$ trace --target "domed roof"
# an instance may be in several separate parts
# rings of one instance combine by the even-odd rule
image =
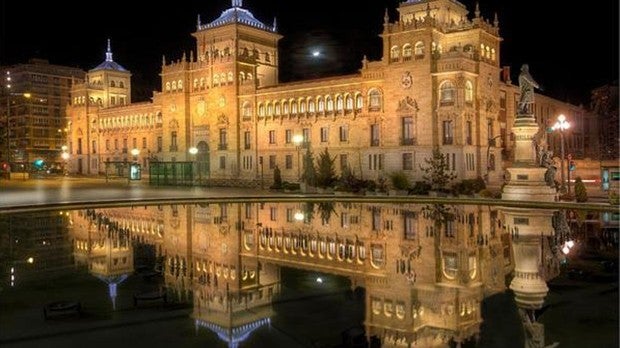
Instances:
[[[268,26],[256,19],[250,11],[242,8],[242,0],[232,0],[232,7],[222,12],[219,18],[207,24],[202,24],[198,21],[198,30],[202,30],[219,26],[235,23],[242,24],[268,31],[276,31],[275,22],[273,27]]]
[[[127,72],[127,70],[119,64],[113,61],[113,55],[111,49],[110,39],[108,39],[107,46],[106,56],[105,61],[104,60],[101,64],[90,70],[92,71],[103,70],[114,70],[118,71]]]

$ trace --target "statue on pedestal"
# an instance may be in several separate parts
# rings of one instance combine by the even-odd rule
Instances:
[[[521,72],[518,79],[521,94],[520,95],[520,99],[518,104],[517,117],[518,118],[521,116],[528,116],[533,114],[532,106],[534,102],[534,88],[540,88],[538,84],[532,77],[529,72],[529,67],[527,64],[523,64],[521,68]]]

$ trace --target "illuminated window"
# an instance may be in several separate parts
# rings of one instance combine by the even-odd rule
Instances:
[[[393,46],[391,49],[390,54],[390,58],[391,62],[398,62],[399,58],[399,47],[397,46]]]
[[[374,89],[369,92],[369,107],[371,111],[378,111],[381,109],[382,99],[381,93],[378,90]]]
[[[409,44],[405,44],[403,47],[403,59],[404,61],[408,61],[411,60],[412,56],[412,46]]]
[[[453,105],[454,103],[456,91],[455,90],[454,84],[450,81],[445,81],[441,84],[440,89],[440,104],[443,105]]]
[[[414,46],[414,54],[416,59],[422,59],[424,56],[424,44],[422,41],[418,41]]]
[[[465,102],[468,103],[472,103],[473,101],[473,84],[470,82],[472,81],[466,81],[465,86]]]

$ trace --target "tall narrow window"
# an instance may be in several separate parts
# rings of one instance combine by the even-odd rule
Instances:
[[[377,89],[373,90],[369,93],[369,105],[370,111],[380,111],[381,109],[381,94]]]
[[[440,87],[440,104],[443,105],[452,105],[454,104],[455,96],[455,89],[454,84],[450,81],[445,81]]]
[[[473,84],[470,82],[472,81],[466,81],[465,86],[465,102],[469,104],[473,103],[474,95]]]
[[[251,132],[249,131],[245,131],[244,134],[244,147],[246,150],[251,148]]]
[[[493,139],[494,136],[493,121],[492,119],[488,119],[487,124],[488,139]]]
[[[443,121],[443,144],[445,145],[449,145],[453,144],[453,125],[452,121]]]
[[[329,128],[327,127],[323,127],[319,130],[321,130],[321,142],[328,142],[329,136]]]
[[[402,120],[402,145],[414,145],[415,141],[414,136],[413,122],[413,118],[411,117],[403,117]]]
[[[292,130],[290,129],[286,129],[285,132],[285,142],[286,144],[290,144],[292,141]]]
[[[348,140],[348,125],[344,125],[340,127],[340,141],[343,142],[347,142]]]
[[[470,121],[466,121],[465,133],[466,143],[468,145],[472,145],[472,122]]]
[[[379,146],[380,142],[380,129],[378,124],[373,124],[371,125],[370,134],[370,145],[373,146]]]
[[[269,144],[274,144],[276,143],[276,139],[275,130],[270,130],[268,134],[269,134]]]
[[[219,130],[219,150],[226,150],[227,148],[227,129],[222,128],[222,129]]]
[[[402,169],[405,170],[413,170],[413,153],[403,153],[402,156]]]
[[[172,131],[171,134],[171,140],[170,151],[177,151],[177,133],[176,131]]]

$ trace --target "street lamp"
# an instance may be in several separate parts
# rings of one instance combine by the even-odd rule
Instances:
[[[560,149],[561,155],[560,153],[561,159],[561,185],[560,189],[562,193],[566,190],[564,168],[564,159],[565,155],[564,148],[564,131],[570,128],[570,123],[566,121],[566,117],[562,114],[560,114],[557,119],[557,122],[553,125],[551,129],[555,131],[555,130],[559,130],[560,134]],[[570,193],[570,184],[569,182],[567,192]]]
[[[192,157],[192,161],[193,163],[192,168],[197,171],[198,171],[199,175],[199,185],[201,185],[201,171],[197,168],[195,159],[197,152],[198,154],[198,149],[195,147],[191,147],[188,151],[189,153]]]
[[[70,154],[65,151],[63,151],[61,155],[61,157],[63,160],[64,161],[63,166],[63,175],[67,176],[67,163],[70,157]],[[66,146],[62,146],[65,147],[66,149]]]
[[[297,134],[298,135],[294,135],[292,140],[296,147],[297,153],[297,161],[298,181],[301,181],[301,175],[300,170],[301,166],[300,159],[300,151],[301,145],[304,139],[305,138],[301,135]]]
[[[135,163],[136,162],[137,162],[138,157],[140,153],[140,150],[136,148],[135,148],[131,150],[131,153],[134,158],[133,157]]]

